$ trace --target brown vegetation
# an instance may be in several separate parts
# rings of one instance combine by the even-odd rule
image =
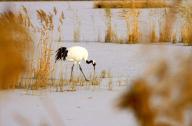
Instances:
[[[63,35],[61,35],[63,23],[64,21],[64,12],[62,11],[60,16],[59,19],[59,24],[58,28],[59,36],[59,40],[57,41],[61,41],[62,40],[61,36]]]
[[[159,41],[158,40],[156,31],[155,27],[156,28],[154,24],[153,23],[152,28],[150,35],[150,41],[151,43]]]
[[[138,9],[129,10],[123,9],[120,13],[120,17],[124,19],[126,21],[127,33],[127,42],[125,42],[129,44],[132,43],[130,44],[134,43],[138,43],[140,38],[141,34],[139,30],[139,13],[140,13]]]
[[[112,18],[111,10],[109,9],[105,9],[105,14],[107,22],[107,28],[105,38],[105,42],[117,42],[117,36],[115,32],[113,31],[112,26],[112,20],[111,22]]]
[[[171,38],[173,26],[176,19],[176,15],[177,7],[180,6],[180,5],[182,1],[180,0],[175,0],[171,6],[170,7],[168,11],[168,13],[166,13],[165,18],[165,23],[160,33],[160,40],[158,41],[163,42],[171,42]]]
[[[38,43],[40,47],[41,52],[40,57],[38,61],[38,65],[36,69],[35,68],[34,77],[36,79],[35,83],[33,85],[35,90],[36,89],[43,88],[47,87],[48,83],[48,79],[50,78],[51,66],[51,47],[51,36],[49,35],[51,31],[53,31],[54,26],[53,21],[53,15],[49,13],[49,14],[42,10],[37,10],[37,16],[41,23],[41,26],[43,26],[39,28],[41,36],[40,37],[39,43]]]
[[[190,55],[185,57],[181,56],[178,61],[178,56],[175,57],[175,62],[174,62],[177,67],[173,67],[168,61],[164,60],[153,66],[149,68],[145,74],[133,82],[131,87],[120,99],[118,106],[123,109],[132,109],[135,115],[142,126],[171,126],[180,125],[184,126],[186,123],[184,119],[185,117],[185,112],[190,110],[192,103],[192,76],[191,78],[192,72],[192,56]]]
[[[27,67],[26,58],[27,54],[29,51],[29,46],[31,42],[32,41],[28,32],[24,25],[20,24],[20,15],[14,14],[14,13],[10,11],[6,11],[6,12],[0,14],[0,21],[1,19],[0,26],[0,60],[1,58],[0,67],[0,89],[6,89],[15,88],[18,80],[21,74],[21,73],[25,71]]]
[[[183,17],[185,22],[184,22],[183,26],[181,30],[182,36],[182,42],[187,45],[192,45],[192,5],[187,3],[183,3],[185,4],[178,6],[178,12],[180,13],[181,17]]]
[[[73,14],[74,18],[74,24],[75,28],[74,26],[73,37],[73,41],[75,42],[79,42],[80,40],[80,36],[81,38],[80,33],[80,29],[81,23],[78,16],[77,11],[73,11],[74,16]]]
[[[112,1],[106,0],[103,1],[99,0],[95,0],[94,7],[95,8],[162,8],[169,7],[168,1],[167,3],[165,0],[154,0],[156,1],[152,0],[110,0]]]

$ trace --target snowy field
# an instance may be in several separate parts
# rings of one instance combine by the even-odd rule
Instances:
[[[144,45],[140,44],[136,45],[126,45],[95,43],[61,43],[57,46],[65,46],[69,47],[73,45],[79,45],[84,46],[88,49],[90,53],[90,57],[94,57],[97,62],[97,71],[104,69],[109,69],[111,72],[114,78],[122,79],[122,77],[128,79],[126,86],[114,86],[112,90],[108,90],[102,87],[95,89],[94,88],[78,90],[74,92],[54,92],[48,89],[46,90],[35,91],[25,90],[11,90],[7,92],[0,91],[0,126],[19,126],[23,125],[36,126],[44,125],[53,126],[57,125],[58,126],[99,126],[129,126],[137,126],[137,122],[132,112],[127,113],[127,112],[118,111],[118,110],[115,106],[117,99],[122,92],[130,86],[130,81],[135,79],[136,76],[142,75],[143,71],[148,67],[154,64],[159,59],[165,58],[174,64],[175,59],[179,61],[179,57],[174,59],[175,54],[179,54],[176,56],[186,55],[192,53],[191,47],[176,45],[165,44],[163,45]],[[69,63],[62,63],[66,65]],[[85,65],[82,66],[87,69]]]
[[[105,11],[100,9],[91,9],[93,5],[91,2],[84,3],[74,2],[12,2],[11,4],[7,2],[1,2],[0,4],[1,12],[8,8],[10,8],[16,12],[19,12],[24,5],[28,10],[29,16],[35,27],[41,27],[36,15],[36,9],[44,9],[47,13],[52,12],[55,6],[58,10],[59,15],[63,11],[65,16],[61,31],[61,41],[58,41],[59,36],[57,31],[58,25],[58,14],[53,18],[55,28],[51,35],[52,35],[51,48],[52,52],[51,57],[51,63],[56,71],[53,76],[55,79],[59,79],[62,70],[68,79],[72,63],[59,61],[55,65],[55,52],[60,46],[70,47],[76,45],[85,47],[89,52],[89,59],[93,59],[97,62],[96,71],[97,74],[104,70],[111,72],[111,78],[106,78],[102,80],[100,85],[96,88],[92,87],[85,87],[73,92],[68,91],[58,92],[49,88],[42,90],[24,90],[20,89],[5,91],[0,91],[0,126],[138,126],[137,120],[132,112],[120,111],[115,107],[118,97],[130,86],[131,82],[138,77],[143,75],[144,71],[162,59],[166,59],[174,66],[174,62],[184,56],[192,53],[191,47],[178,44],[162,43],[164,44],[118,44],[104,43],[106,27]],[[140,12],[139,19],[140,31],[144,33],[143,36],[148,38],[147,32],[151,30],[151,23],[152,21],[157,29],[156,29],[159,34],[160,25],[163,21],[165,9],[145,9]],[[120,9],[117,9],[112,11],[112,25],[117,32],[118,35],[124,38],[127,36],[126,21],[118,17]],[[92,66],[82,62],[82,67],[86,75],[90,75],[93,70]],[[80,35],[79,42],[73,42],[74,32],[76,29],[80,29]],[[111,79],[112,81],[112,89],[109,90],[106,83]],[[39,40],[40,33],[36,32],[33,37],[34,40]],[[175,28],[176,31],[181,27],[180,21],[176,21],[176,24],[179,28]],[[35,57],[39,56],[39,48],[35,49]],[[76,66],[74,70],[76,74],[81,74]],[[37,46],[39,41],[34,41]],[[147,22],[149,18],[151,22]],[[97,41],[101,39],[101,43]]]

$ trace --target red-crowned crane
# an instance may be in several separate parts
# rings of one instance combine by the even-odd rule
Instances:
[[[88,52],[86,48],[78,46],[74,46],[69,48],[64,47],[60,47],[56,52],[55,61],[56,64],[56,61],[60,60],[64,60],[65,62],[65,60],[73,62],[73,64],[71,68],[71,73],[70,80],[72,79],[73,73],[73,69],[75,64],[78,64],[79,66],[79,68],[83,75],[86,81],[88,81],[88,80],[85,75],[82,69],[80,64],[83,59],[87,64],[92,64],[94,68],[94,72],[95,74],[95,70],[96,62],[93,60],[88,60]]]

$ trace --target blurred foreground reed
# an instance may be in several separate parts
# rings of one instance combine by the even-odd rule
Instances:
[[[20,23],[20,16],[10,11],[6,11],[6,12],[0,14],[0,61],[1,59],[0,66],[0,89],[4,89],[15,88],[15,87],[20,76],[22,72],[24,72],[27,68],[27,62],[26,57],[28,52],[30,52],[30,48],[29,47],[32,41],[30,35],[27,30],[25,26]]]
[[[189,126],[192,124],[190,118],[191,120],[191,115],[187,114],[187,113],[191,112],[192,100],[192,56],[191,55],[187,56],[183,56],[178,59],[178,56],[176,56],[174,61],[174,65],[171,65],[169,61],[163,60],[152,67],[150,67],[144,75],[132,82],[132,85],[128,91],[121,96],[118,105],[119,108],[124,109],[131,109],[142,126]]]

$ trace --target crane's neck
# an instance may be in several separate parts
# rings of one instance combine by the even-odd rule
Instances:
[[[94,68],[94,74],[95,72],[96,62],[92,60],[86,60],[87,65],[88,64],[92,63],[92,64]]]
[[[86,60],[87,65],[88,64],[92,63],[93,65],[93,60]]]
[[[96,62],[92,60],[86,60],[86,63],[89,64],[91,63],[93,66],[95,71]]]

